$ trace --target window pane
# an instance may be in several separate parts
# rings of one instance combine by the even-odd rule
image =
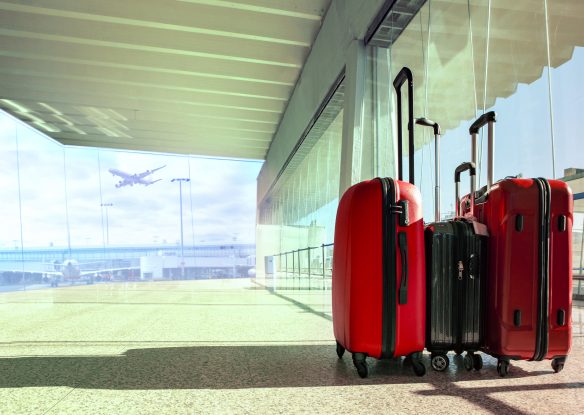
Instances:
[[[0,257],[0,285],[12,285],[21,283],[22,272],[21,249],[21,240],[19,212],[18,173],[16,133],[17,125],[12,118],[0,112],[0,152],[3,156],[0,165],[0,189],[3,195],[0,210],[0,246],[3,252]]]

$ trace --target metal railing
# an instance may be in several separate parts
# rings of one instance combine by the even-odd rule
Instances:
[[[576,274],[576,272],[574,272],[573,279],[573,299],[580,300],[584,300],[584,275],[581,275],[581,271],[580,270],[580,274]]]
[[[331,290],[332,274],[333,243],[328,244],[322,244],[316,247],[308,247],[281,253],[273,255],[275,261],[274,268],[275,272],[274,277],[274,284],[277,284],[278,288],[320,290]],[[573,268],[573,299],[584,300],[584,269],[580,268]]]
[[[308,247],[281,253],[273,255],[274,259],[274,284],[277,284],[278,288],[318,290],[328,290],[331,288],[332,274],[332,251],[333,243],[312,247]]]

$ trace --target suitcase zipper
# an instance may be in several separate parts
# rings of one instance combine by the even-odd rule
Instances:
[[[534,180],[538,187],[540,196],[540,212],[539,219],[540,223],[539,236],[539,247],[538,252],[539,256],[538,271],[538,302],[536,339],[535,352],[532,360],[543,360],[547,354],[548,348],[548,321],[549,317],[548,313],[549,295],[549,258],[550,250],[549,246],[550,232],[551,206],[551,189],[547,180],[539,178]]]
[[[382,349],[381,358],[387,358],[393,357],[395,349],[396,325],[396,280],[391,276],[395,274],[396,264],[396,222],[392,210],[395,204],[395,185],[392,178],[381,178],[382,188],[382,219],[383,231],[382,240],[383,258],[382,263],[383,271],[382,276],[383,280],[382,329]]]
[[[457,272],[457,279],[455,283],[453,307],[454,307],[455,325],[454,341],[456,346],[462,346],[462,323],[464,311],[462,305],[462,301],[464,292],[463,288],[464,268],[464,263],[462,259],[464,258],[465,232],[465,228],[462,222],[454,221],[453,225],[457,241],[456,242],[456,255],[459,259],[456,266]]]

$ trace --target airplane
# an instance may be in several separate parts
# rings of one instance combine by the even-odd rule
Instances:
[[[153,184],[163,179],[150,180],[144,178],[163,168],[167,166],[166,165],[159,167],[152,170],[147,170],[141,173],[131,174],[122,171],[114,168],[107,169],[114,176],[118,176],[122,178],[114,187],[119,188],[127,185],[132,186],[135,184],[140,184],[148,186]]]
[[[51,284],[51,287],[58,287],[59,282],[68,281],[72,284],[76,282],[85,282],[88,284],[93,284],[95,278],[101,277],[102,278],[110,279],[113,274],[122,271],[130,271],[139,270],[138,266],[131,266],[111,268],[104,268],[99,266],[102,262],[89,262],[81,264],[77,261],[73,259],[68,259],[61,263],[57,261],[47,264],[52,270],[45,270],[43,274]],[[80,268],[92,268],[84,271]]]

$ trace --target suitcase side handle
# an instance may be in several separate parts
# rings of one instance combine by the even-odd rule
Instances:
[[[471,216],[474,215],[475,184],[476,172],[476,168],[475,163],[471,162],[466,162],[459,165],[455,170],[455,198],[456,196],[455,213],[456,217],[460,217],[460,177],[462,173],[468,170],[470,175],[471,187],[469,196],[470,202],[470,207],[469,212]]]
[[[406,232],[398,232],[398,242],[400,251],[401,263],[401,278],[400,285],[398,293],[398,300],[399,304],[407,304],[408,290],[408,265],[407,242],[407,236]]]
[[[472,161],[476,166],[478,162],[478,153],[477,136],[480,129],[484,126],[488,124],[488,151],[487,174],[487,191],[490,190],[493,183],[494,171],[494,125],[496,121],[496,114],[493,110],[483,114],[473,122],[469,129],[472,140],[472,147],[471,151]]]
[[[428,119],[424,117],[416,119],[416,124],[423,126],[432,127],[434,132],[435,140],[435,176],[436,180],[435,189],[435,223],[440,221],[440,164],[440,157],[439,144],[441,133],[440,126],[438,123]]]
[[[403,84],[407,81],[408,85],[408,139],[409,161],[409,182],[414,185],[414,128],[413,105],[413,76],[411,70],[407,67],[403,67],[394,80],[393,84],[397,97],[397,116],[398,138],[397,142],[398,146],[398,180],[403,180],[403,167],[402,163],[403,147],[402,109],[401,88]]]

